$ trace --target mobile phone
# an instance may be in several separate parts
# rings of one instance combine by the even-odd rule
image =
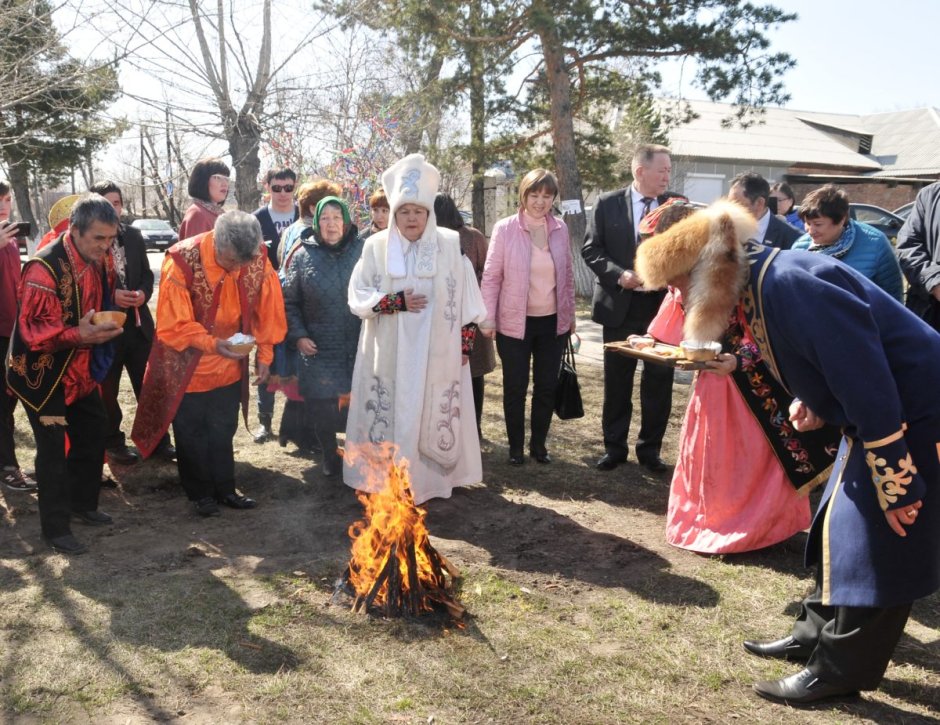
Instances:
[[[32,233],[31,223],[28,221],[20,221],[15,224],[14,227],[16,230],[16,237],[30,237]]]

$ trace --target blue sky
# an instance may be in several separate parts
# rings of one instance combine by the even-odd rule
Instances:
[[[770,0],[772,4],[799,15],[799,19],[769,32],[774,50],[789,52],[799,64],[786,77],[786,86],[792,98],[787,107],[799,110],[862,114],[940,105],[940,0],[787,0]],[[686,82],[680,85],[678,72],[672,69],[664,71],[664,91],[674,96],[681,87],[684,97],[701,98],[702,94]]]

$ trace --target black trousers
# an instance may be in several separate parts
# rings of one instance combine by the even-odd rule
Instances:
[[[496,333],[496,347],[503,366],[503,407],[510,453],[514,455],[521,455],[524,449],[525,429],[525,402],[529,381],[530,363],[532,370],[531,432],[529,448],[532,453],[544,453],[554,407],[555,392],[564,346],[564,336],[556,335],[557,319],[556,315],[540,317],[526,317],[525,337],[521,340]]]
[[[602,417],[602,426],[605,451],[616,459],[625,460],[628,454],[627,442],[633,411],[633,390],[637,359],[604,350],[604,393]],[[673,377],[673,368],[644,363],[640,381],[641,423],[636,445],[636,455],[639,460],[648,460],[659,455],[671,412]],[[626,319],[620,327],[603,327],[603,339],[604,343],[625,340],[628,336],[645,334],[663,299],[663,293],[642,292],[633,294]]]
[[[883,676],[895,647],[902,634],[911,609],[911,603],[879,608],[868,607],[827,606],[822,603],[822,558],[820,554],[815,589],[803,601],[792,631],[793,638],[802,644],[816,647],[806,667],[823,680],[855,690],[871,690],[877,688]]]
[[[185,393],[173,422],[174,438],[176,442],[178,469],[182,485],[189,499],[195,501],[208,497],[220,498],[235,492],[233,438],[237,430],[239,410],[241,399],[241,381],[202,393]]]
[[[485,378],[484,374],[471,378],[471,387],[474,399],[475,410],[478,433],[478,435],[482,440],[482,418],[484,398]]]
[[[14,414],[17,398],[8,391],[4,383],[0,392],[0,468],[20,468],[16,457],[14,437]],[[10,341],[10,337],[0,337],[0,360],[5,361]],[[0,371],[3,371],[3,363],[0,363]]]
[[[27,407],[27,413],[36,441],[36,478],[38,483],[39,509],[42,534],[47,538],[56,538],[70,533],[70,511],[97,511],[105,448],[104,437],[107,418],[97,389],[66,407],[66,426],[41,424],[39,415]],[[69,437],[69,450],[66,456],[65,434]]]
[[[108,418],[106,433],[106,448],[120,448],[126,444],[126,438],[121,429],[123,414],[118,401],[118,397],[122,372],[126,370],[134,392],[135,398],[139,400],[142,384],[152,343],[136,328],[125,328],[124,333],[115,340],[115,357],[107,376],[100,386],[102,399]],[[169,433],[161,441],[161,446],[170,443]]]
[[[340,410],[338,398],[309,398],[304,400],[303,419],[307,427],[304,438],[309,441],[318,440],[324,456],[335,454],[337,446],[336,434],[345,430],[348,411],[347,406]]]

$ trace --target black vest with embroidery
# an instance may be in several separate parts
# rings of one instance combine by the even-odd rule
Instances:
[[[62,379],[75,351],[75,347],[53,352],[31,351],[20,336],[18,319],[11,336],[6,366],[6,381],[9,388],[32,410],[43,415],[64,419],[66,407]],[[53,243],[37,252],[35,256],[27,262],[24,272],[30,265],[41,264],[49,271],[54,280],[55,290],[62,309],[62,322],[67,327],[77,327],[82,315],[80,289],[69,258],[62,235]]]

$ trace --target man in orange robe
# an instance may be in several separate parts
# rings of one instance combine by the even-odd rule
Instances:
[[[219,217],[214,230],[177,243],[169,251],[162,268],[156,325],[156,338],[149,358],[132,437],[142,455],[149,457],[172,422],[176,441],[178,468],[183,488],[201,516],[219,515],[218,502],[238,510],[255,507],[255,501],[235,491],[233,438],[237,429],[239,402],[247,423],[248,387],[248,353],[235,352],[228,338],[239,332],[253,336],[257,345],[255,385],[268,379],[274,344],[284,340],[287,328],[279,280],[264,251],[260,226],[255,216],[234,210]]]

